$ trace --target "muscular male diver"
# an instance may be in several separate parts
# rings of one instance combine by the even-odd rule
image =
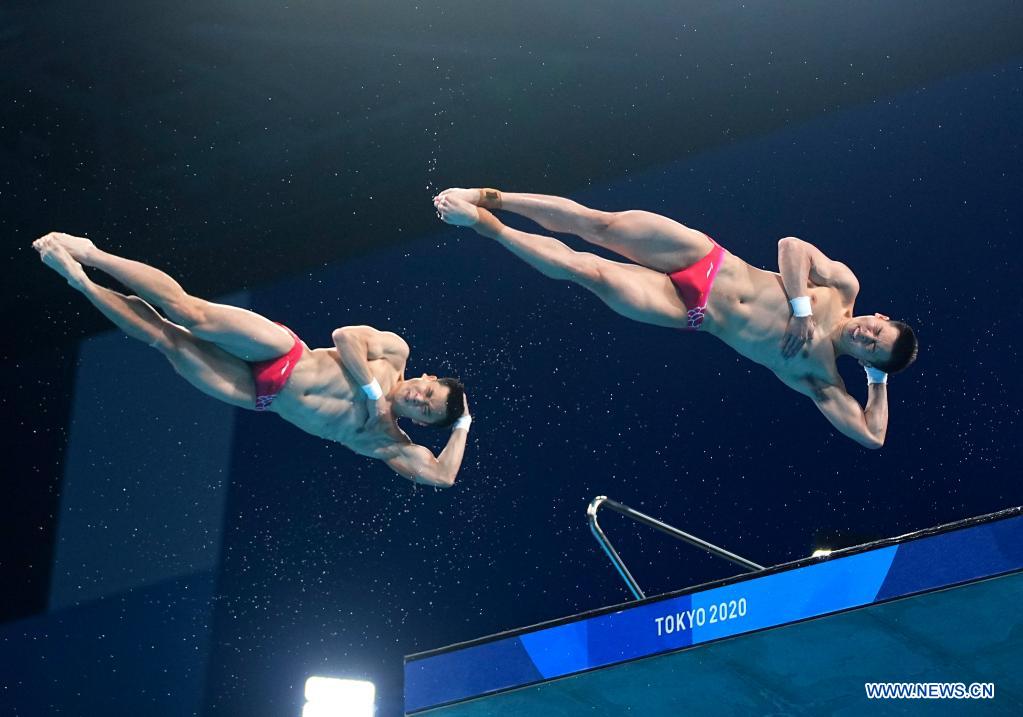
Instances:
[[[399,336],[367,326],[345,326],[332,331],[332,347],[311,349],[288,329],[246,309],[209,302],[187,294],[175,280],[156,268],[102,251],[87,239],[53,232],[33,242],[44,263],[59,273],[121,330],[161,352],[180,375],[204,393],[239,408],[273,412],[311,434],[343,444],[358,454],[382,460],[397,473],[418,483],[447,488],[453,484],[462,461],[471,420],[463,386],[456,380],[427,375],[405,380],[404,373],[410,346]],[[414,443],[395,421],[406,417],[418,424],[453,428],[444,450],[436,458],[430,450]],[[138,294],[130,297],[98,285],[90,279],[82,265],[100,270]]]
[[[658,326],[705,332],[716,336],[742,355],[770,369],[785,385],[810,398],[837,430],[869,449],[883,446],[888,426],[887,377],[907,367],[917,356],[917,340],[911,327],[881,314],[853,316],[853,307],[860,285],[848,266],[828,258],[817,247],[791,236],[778,241],[778,273],[759,269],[735,256],[705,234],[666,217],[644,211],[606,212],[588,208],[565,198],[544,195],[501,192],[497,190],[451,188],[434,197],[434,205],[441,219],[449,224],[473,228],[478,234],[495,240],[549,278],[572,281],[591,291],[613,310],[627,318]],[[575,251],[554,238],[520,231],[502,224],[490,210],[501,210],[525,216],[551,232],[569,233],[630,259],[633,263],[614,262],[590,253]],[[864,408],[848,393],[835,363],[843,354],[857,359],[866,369],[869,397]]]

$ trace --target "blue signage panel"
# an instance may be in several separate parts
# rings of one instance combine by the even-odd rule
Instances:
[[[679,596],[656,599],[602,614],[406,661],[405,674],[406,711],[411,712],[495,692],[832,613],[918,592],[970,581],[1023,568],[1023,516],[1016,517],[890,545]]]

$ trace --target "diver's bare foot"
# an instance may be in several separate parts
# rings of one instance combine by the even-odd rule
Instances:
[[[446,223],[457,226],[470,227],[475,225],[479,220],[479,213],[475,205],[460,196],[447,194],[434,199],[434,203],[438,216]]]
[[[75,260],[86,265],[91,265],[90,260],[96,249],[94,243],[89,239],[59,232],[51,232],[44,237],[52,238],[64,248],[71,256]]]
[[[470,189],[462,188],[449,188],[440,192],[434,199],[435,207],[438,200],[445,198],[458,198],[476,206],[480,204],[481,190],[474,188]]]
[[[69,284],[76,289],[80,289],[89,281],[81,264],[77,262],[58,240],[50,234],[33,242],[33,246],[39,254],[44,263],[66,279]]]
[[[502,193],[498,190],[491,188],[474,188],[470,189],[458,188],[450,188],[441,192],[434,199],[435,202],[444,197],[456,197],[476,206],[491,209],[501,209],[503,202]]]

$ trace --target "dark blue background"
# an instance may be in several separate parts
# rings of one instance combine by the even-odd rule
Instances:
[[[1016,371],[1023,293],[1020,289],[1023,87],[1018,13],[992,3],[759,6],[651,4],[624,18],[618,7],[535,4],[494,7],[489,25],[451,2],[446,13],[307,4],[286,7],[180,4],[162,14],[131,3],[4,5],[6,87],[18,83],[2,122],[1,227],[18,242],[4,299],[18,317],[15,347],[5,347],[4,405],[11,429],[4,539],[0,711],[11,714],[298,715],[309,674],[366,677],[377,683],[381,716],[401,709],[402,655],[623,601],[628,593],[589,535],[583,511],[594,495],[606,494],[766,565],[803,557],[813,548],[884,537],[1020,504],[1020,385]],[[891,423],[885,448],[870,453],[835,433],[809,402],[712,339],[627,322],[577,286],[551,282],[474,233],[432,225],[431,193],[445,186],[492,185],[508,190],[563,193],[602,209],[653,209],[705,231],[750,263],[773,269],[778,237],[797,235],[851,266],[861,280],[860,313],[886,312],[916,326],[923,346],[918,364],[890,382]],[[466,380],[475,421],[459,482],[448,492],[414,487],[377,464],[303,434],[272,416],[195,409],[165,394],[190,391],[155,354],[127,340],[110,371],[146,371],[161,395],[131,388],[98,396],[74,382],[83,356],[74,344],[101,324],[99,315],[32,261],[27,242],[51,228],[86,234],[112,249],[165,268],[202,296],[248,288],[250,305],[320,346],[340,324],[366,323],[403,334],[413,348],[409,372],[453,373]],[[113,576],[86,572],[90,601],[54,604],[50,587],[74,590],[79,574],[54,558],[60,519],[71,506],[88,525],[91,507],[116,512],[121,529],[155,499],[152,482],[174,483],[174,515],[137,517],[134,552],[89,525],[74,555],[98,555],[141,583],[94,600]],[[734,568],[607,515],[604,525],[648,595],[725,576]],[[83,440],[69,419],[73,402],[95,406],[97,455],[120,456],[118,484],[104,463],[61,463],[68,440]],[[212,439],[231,441],[230,461],[202,476],[193,467],[214,463]],[[853,394],[864,397],[862,371],[850,359],[843,368]],[[445,435],[409,427],[415,438],[439,448]],[[180,537],[192,513],[203,515],[202,532]],[[74,506],[69,485],[96,489]],[[226,502],[218,525],[212,496]]]

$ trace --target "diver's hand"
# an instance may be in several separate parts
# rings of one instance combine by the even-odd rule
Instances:
[[[463,412],[455,422],[452,427],[452,431],[463,429],[468,432],[473,419],[469,412],[469,408],[466,395],[463,392]]]
[[[438,200],[446,198],[450,199],[457,198],[461,199],[473,205],[480,205],[481,190],[476,188],[469,188],[471,189],[452,187],[454,188],[448,188],[438,193],[434,198],[435,204]]]
[[[791,316],[781,345],[783,358],[788,359],[796,355],[805,344],[812,340],[816,325],[814,317],[811,315],[802,317]]]
[[[363,429],[373,429],[378,428],[386,431],[390,425],[395,423],[390,403],[387,399],[382,397],[376,400],[366,399],[367,405],[367,418]]]
[[[868,386],[874,384],[879,384],[886,385],[888,381],[888,373],[876,368],[860,359],[859,363],[864,368],[867,379]]]
[[[88,266],[97,250],[95,244],[89,239],[60,232],[51,232],[44,238],[49,238],[64,248],[73,259]]]
[[[457,226],[470,227],[476,224],[479,220],[479,214],[477,207],[463,198],[450,193],[443,193],[434,199],[434,204],[438,217],[446,223]]]

